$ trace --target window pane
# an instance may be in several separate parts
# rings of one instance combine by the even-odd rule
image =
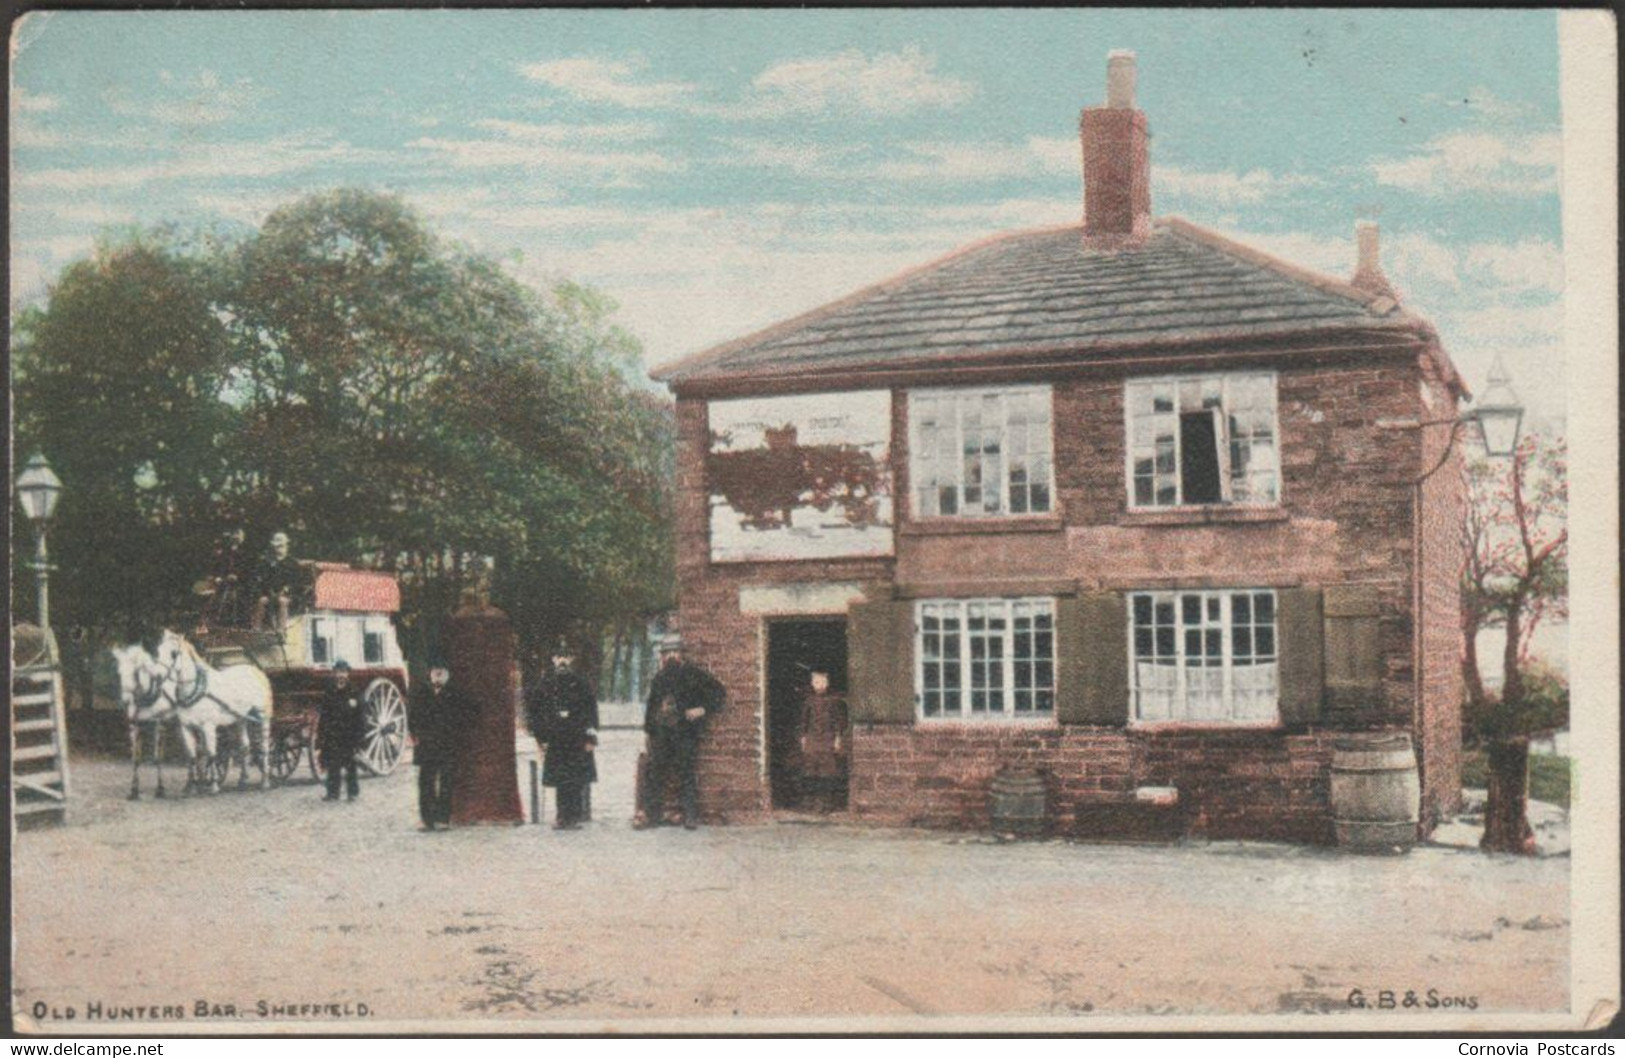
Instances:
[[[1194,625],[1201,623],[1202,607],[1202,600],[1200,595],[1188,594],[1181,597],[1182,615],[1183,624]]]

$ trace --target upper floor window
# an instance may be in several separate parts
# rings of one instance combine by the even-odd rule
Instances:
[[[1129,380],[1126,385],[1130,505],[1135,508],[1222,503],[1273,504],[1279,501],[1280,486],[1276,418],[1276,378],[1271,372]]]
[[[915,517],[1017,515],[1047,513],[1053,509],[1051,394],[1049,386],[965,390],[911,391],[908,401],[910,425],[910,473],[915,499]]]
[[[1001,719],[1053,717],[1055,676],[1054,607],[1052,599],[1030,599],[931,600],[918,603],[916,626],[917,690],[924,718]]]

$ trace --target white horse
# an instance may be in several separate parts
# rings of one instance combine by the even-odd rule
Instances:
[[[140,799],[139,781],[141,729],[144,724],[152,730],[151,742],[156,781],[155,796],[163,799],[166,795],[163,779],[161,738],[164,722],[175,722],[174,700],[166,694],[159,670],[151,654],[140,644],[114,648],[109,649],[117,667],[120,701],[127,720],[132,758],[132,778],[129,800]]]
[[[240,737],[242,751],[239,785],[247,785],[248,756],[257,756],[261,787],[268,787],[272,690],[269,680],[258,667],[248,663],[216,669],[206,664],[191,643],[174,631],[165,630],[154,658],[165,693],[173,700],[175,713],[181,725],[181,736],[198,783],[206,780],[211,792],[218,792],[219,782],[214,773],[219,729],[230,729]],[[257,752],[250,752],[251,734],[258,738]],[[199,760],[199,736],[202,742],[202,754]]]

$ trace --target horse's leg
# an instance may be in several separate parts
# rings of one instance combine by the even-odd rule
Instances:
[[[183,791],[183,796],[189,795],[197,789],[198,783],[198,753],[197,736],[186,723],[178,723],[179,731],[188,762],[188,775],[185,787]]]
[[[163,722],[161,718],[152,722],[154,767],[156,771],[156,786],[155,797],[161,799],[166,797],[163,779],[161,736],[163,728]]]
[[[269,712],[268,711],[261,716],[257,726],[259,737],[259,756],[260,784],[262,789],[269,788],[271,784],[269,766],[269,759],[271,748],[271,728]]]
[[[215,776],[213,764],[219,748],[218,727],[213,724],[208,724],[203,727],[204,763],[205,770],[208,777],[208,786],[210,794],[217,794],[220,789],[218,780]]]
[[[245,789],[248,785],[248,772],[252,750],[252,739],[247,720],[243,720],[234,726],[238,745],[239,789]]]
[[[140,729],[138,721],[132,720],[128,724],[128,732],[132,757],[132,778],[128,799],[134,801],[140,799],[139,775],[140,747]]]

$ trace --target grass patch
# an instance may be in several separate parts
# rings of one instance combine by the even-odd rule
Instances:
[[[1529,760],[1529,798],[1555,804],[1567,809],[1570,802],[1571,774],[1571,761],[1569,757],[1531,754]],[[1488,770],[1485,750],[1481,747],[1464,750],[1462,765],[1462,782],[1464,787],[1484,789],[1488,783]]]

